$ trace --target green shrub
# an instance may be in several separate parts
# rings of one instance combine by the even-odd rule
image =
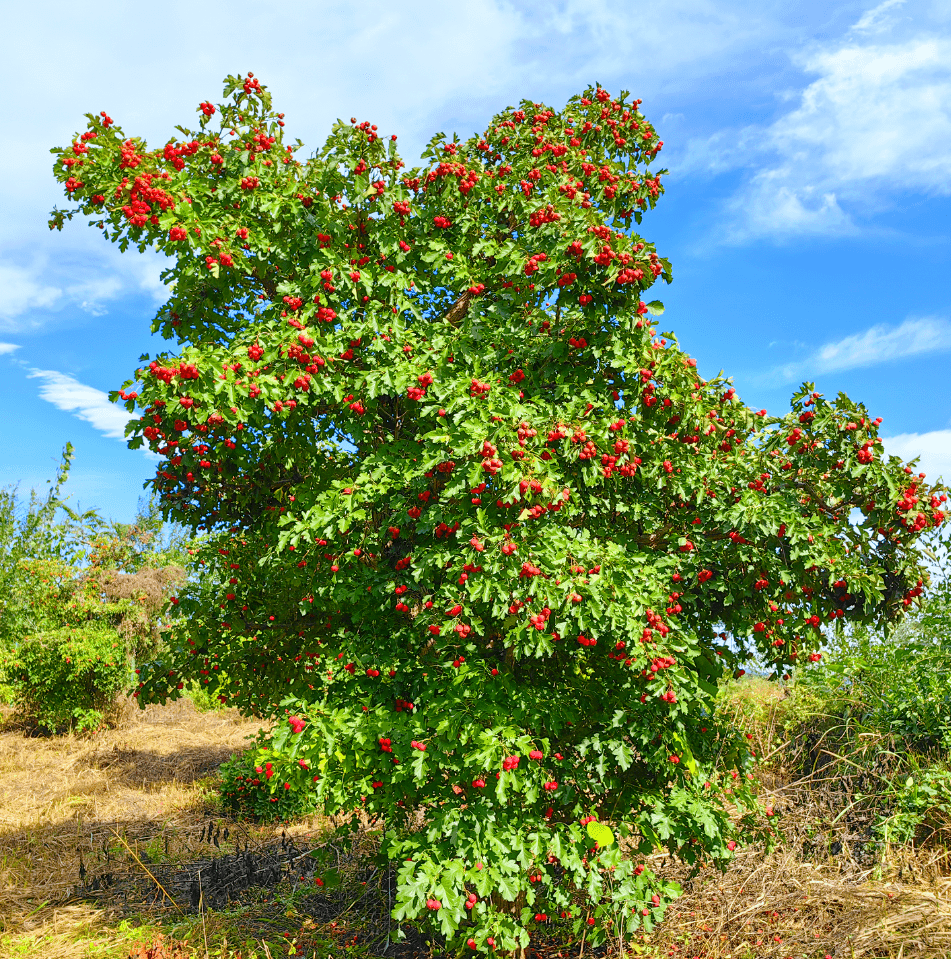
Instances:
[[[12,705],[14,698],[14,689],[10,682],[11,664],[11,657],[5,654],[3,648],[0,646],[0,706],[7,706]]]
[[[825,663],[799,672],[795,687],[811,694],[828,714],[837,716],[844,722],[862,727],[865,732],[893,737],[899,750],[933,754],[947,754],[951,749],[951,555],[948,532],[940,530],[925,537],[921,545],[922,553],[931,559],[931,581],[902,602],[910,607],[908,616],[889,633],[860,622],[836,629],[829,637]]]
[[[887,793],[890,812],[879,819],[873,827],[876,834],[883,842],[894,844],[902,844],[925,840],[938,831],[946,831],[951,823],[951,770],[935,765],[918,766],[914,762],[910,774],[896,777]]]
[[[117,694],[128,684],[130,665],[125,642],[112,630],[98,626],[66,627],[27,637],[7,659],[9,681],[13,690],[13,704],[22,718],[51,733],[72,729],[83,731],[98,728],[115,702]]]
[[[187,685],[186,690],[187,696],[199,712],[221,711],[228,708],[218,694],[218,687],[203,686],[196,681],[192,681]]]
[[[951,752],[951,652],[947,579],[936,584],[917,613],[887,637],[873,630],[852,630],[833,636],[827,660],[799,671],[789,696],[773,712],[777,734],[797,748],[782,755],[785,762],[802,763],[801,773],[818,775],[818,781],[837,793],[843,804],[841,815],[850,814],[854,833],[860,820],[882,856],[892,847],[925,842],[951,827],[951,771],[947,768]],[[723,696],[742,725],[755,730],[758,712],[733,689]]]
[[[914,635],[898,641],[867,643],[851,654],[842,654],[819,668],[804,670],[796,681],[803,693],[808,692],[822,712],[865,731],[894,737],[896,745],[905,751],[946,753],[951,750],[951,647]]]
[[[865,701],[875,697],[869,716],[870,723],[882,731],[891,733],[909,747],[921,751],[936,749],[946,754],[951,748],[951,649],[942,646],[915,643],[893,649],[885,647],[884,654],[877,662],[865,664],[864,675],[859,676],[866,689]]]
[[[220,767],[222,778],[220,791],[224,807],[238,817],[263,822],[291,820],[314,812],[317,807],[317,790],[287,789],[277,776],[273,775],[271,764],[256,766],[252,751],[233,758]]]

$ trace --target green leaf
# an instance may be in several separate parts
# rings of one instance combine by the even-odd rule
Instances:
[[[614,841],[614,834],[607,826],[597,821],[592,821],[587,824],[586,831],[590,838],[599,844],[600,848],[605,848],[611,845]]]

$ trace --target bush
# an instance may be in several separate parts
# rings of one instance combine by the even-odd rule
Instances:
[[[913,634],[896,640],[865,642],[859,651],[839,654],[817,668],[802,671],[796,681],[797,698],[809,697],[815,717],[823,715],[840,725],[892,738],[895,750],[920,754],[945,754],[951,751],[951,648]]]
[[[820,703],[825,717],[820,723],[829,731],[825,747],[853,763],[854,770],[867,772],[861,805],[874,809],[873,832],[884,844],[883,853],[890,846],[927,841],[936,831],[946,829],[951,819],[951,774],[946,767],[951,747],[951,648],[917,632],[886,642],[862,643],[861,655],[841,656],[820,670],[806,672],[799,684]]]
[[[765,698],[742,695],[752,684],[730,684],[721,697],[732,718],[762,741],[767,727],[773,727],[794,749],[777,754],[783,762],[796,768],[796,776],[814,776],[817,784],[839,796],[855,834],[861,832],[856,823],[861,824],[883,858],[895,846],[925,843],[951,826],[951,656],[948,579],[946,575],[925,594],[921,607],[888,637],[875,630],[849,629],[832,638],[830,658],[798,673],[785,698],[767,703]]]
[[[909,613],[895,629],[885,630],[857,622],[834,630],[828,638],[826,660],[820,667],[798,673],[795,689],[804,695],[808,693],[827,712],[873,732],[894,737],[898,750],[942,754],[951,751],[951,550],[951,534],[944,528],[924,536],[918,548],[930,561],[931,582],[902,601]]]
[[[74,729],[84,731],[99,728],[114,705],[117,695],[129,683],[130,661],[126,646],[115,631],[99,626],[67,627],[25,638],[15,652],[7,654],[7,672],[13,692],[13,704],[21,718],[51,733]]]
[[[196,709],[201,712],[221,711],[227,708],[227,704],[223,702],[217,691],[217,687],[212,689],[193,680],[186,687],[186,694]]]
[[[167,592],[185,578],[186,547],[179,529],[165,525],[155,500],[141,502],[133,524],[109,523],[92,510],[79,514],[70,508],[62,496],[73,456],[72,446],[67,444],[58,474],[45,499],[33,493],[25,501],[15,488],[0,489],[0,703],[15,705],[22,716],[48,730],[63,728],[91,728],[101,722],[117,690],[126,680],[125,663],[130,657],[155,656],[161,650]],[[113,678],[113,668],[119,669],[118,686]]]
[[[273,768],[269,762],[264,766],[255,766],[254,754],[246,753],[229,760],[220,767],[222,782],[220,789],[223,805],[236,816],[259,822],[266,822],[291,820],[314,812],[318,804],[316,787],[312,790],[303,789],[291,790],[272,784]]]
[[[11,675],[12,657],[0,644],[0,706],[9,706],[13,704],[15,696],[14,688],[11,682]]]
[[[951,824],[951,771],[942,765],[919,765],[912,760],[907,776],[903,773],[895,777],[885,797],[888,803],[887,811],[882,814],[874,826],[875,833],[885,843],[894,845],[925,842],[939,831],[946,834]]]

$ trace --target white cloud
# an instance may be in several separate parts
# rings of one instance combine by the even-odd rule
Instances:
[[[524,95],[556,105],[596,79],[616,93],[623,86],[642,98],[652,120],[668,107],[707,98],[725,76],[728,101],[736,98],[739,64],[749,85],[759,63],[775,61],[775,49],[825,29],[826,9],[793,8],[779,0],[665,0],[661,15],[640,15],[627,0],[462,0],[451,4],[430,0],[399,6],[383,0],[353,0],[349,5],[322,0],[294,0],[266,8],[249,0],[234,0],[225,19],[215,6],[174,0],[164,8],[164,25],[178,37],[174,49],[144,47],[135,57],[117,60],[101,53],[121,46],[149,17],[119,0],[96,0],[97,17],[74,24],[65,0],[20,8],[4,52],[14,87],[10,107],[10,148],[0,152],[0,241],[14,248],[44,250],[52,267],[79,232],[105,246],[77,217],[61,234],[46,231],[47,210],[64,202],[62,187],[51,177],[49,148],[67,142],[84,124],[83,113],[106,108],[127,134],[143,136],[153,148],[175,134],[175,124],[193,122],[199,100],[219,98],[224,74],[252,69],[270,89],[276,106],[287,113],[287,133],[304,141],[308,151],[320,148],[336,117],[370,119],[385,133],[397,133],[404,158],[410,165],[435,129],[473,133],[498,109]],[[108,308],[110,297],[83,296],[70,289],[76,269],[34,276],[40,290],[60,292],[60,301],[97,315]],[[71,57],[77,46],[99,52],[85,61],[81,82],[76,82]],[[303,56],[287,57],[288,37]],[[28,312],[22,304],[10,308],[15,318]]]
[[[41,279],[42,267],[38,264],[28,267],[0,263],[0,321],[0,325],[7,325],[3,323],[30,310],[55,308],[62,298],[63,290]]]
[[[934,482],[940,477],[947,483],[951,481],[951,429],[920,433],[905,433],[890,437],[882,437],[885,452],[890,455],[896,455],[907,461],[920,457],[918,471],[925,472],[929,481]]]
[[[133,416],[120,407],[110,402],[105,392],[84,384],[61,372],[34,369],[27,376],[42,380],[39,392],[40,397],[62,410],[70,412],[77,417],[88,422],[97,430],[112,438],[125,439],[125,426]]]
[[[762,236],[781,238],[816,234],[833,235],[853,234],[857,231],[851,217],[840,207],[835,193],[822,191],[813,186],[792,187],[788,169],[768,171],[755,175],[740,194],[730,199],[726,204],[729,216],[723,237],[736,243]]]
[[[8,353],[12,353],[21,347],[17,344],[8,343],[4,342],[0,342],[0,356]]]
[[[893,44],[863,45],[851,42],[839,48],[816,52],[802,61],[805,70],[820,77],[804,90],[799,107],[776,122],[770,130],[770,141],[779,154],[799,160],[797,170],[800,176],[814,156],[825,181],[844,185],[897,180],[899,188],[947,194],[951,191],[951,37],[924,36]]]
[[[793,62],[814,79],[792,98],[793,107],[770,124],[727,131],[689,144],[683,163],[687,172],[715,174],[732,169],[752,170],[729,203],[725,240],[743,242],[762,237],[781,238],[792,235],[828,235],[854,231],[856,222],[889,206],[897,194],[913,191],[930,195],[951,195],[951,40],[946,25],[921,25],[922,17],[914,19],[915,32],[899,31],[894,13],[906,0],[888,0],[865,14],[839,42],[814,46],[793,56]]]
[[[85,124],[83,113],[106,109],[129,135],[142,135],[153,148],[176,134],[175,124],[192,122],[201,99],[218,100],[224,74],[254,70],[287,116],[287,133],[302,138],[309,150],[320,149],[336,117],[370,119],[385,133],[396,133],[407,164],[437,128],[466,135],[480,129],[496,110],[524,95],[557,104],[596,79],[615,92],[624,86],[643,98],[650,117],[657,99],[669,100],[671,85],[683,89],[721,69],[726,61],[761,57],[765,47],[825,18],[825,13],[796,12],[776,0],[732,0],[668,0],[661,17],[634,16],[627,0],[459,0],[453,4],[424,0],[411,7],[371,0],[343,4],[322,0],[290,0],[276,9],[236,0],[224,21],[216,7],[173,0],[165,12],[165,26],[180,38],[174,50],[150,48],[125,61],[96,54],[86,61],[81,82],[75,82],[71,53],[77,45],[100,52],[119,47],[147,14],[129,11],[120,0],[97,0],[95,22],[70,23],[65,0],[45,4],[23,7],[8,33],[6,65],[13,79],[9,148],[0,152],[0,263],[0,331],[42,326],[50,319],[41,312],[101,315],[130,293],[143,293],[160,302],[168,293],[158,279],[160,259],[130,252],[112,257],[97,230],[87,230],[79,216],[58,233],[46,230],[48,210],[64,203],[62,188],[50,174],[50,147],[66,143]],[[288,37],[307,55],[287,57]],[[23,263],[24,250],[31,251],[37,262]]]
[[[803,25],[785,21],[785,11],[781,4],[751,0],[733,0],[728,4],[713,0],[666,0],[661,16],[638,16],[628,0],[556,0],[542,4],[519,4],[526,13],[520,24],[524,63],[539,80],[557,74],[571,82],[599,80],[607,84],[612,76],[624,76],[625,87],[636,80],[635,96],[651,95],[655,90],[691,84],[699,77],[708,77],[728,59],[741,56],[748,61],[765,46],[781,38],[792,37]],[[515,72],[515,64],[508,64],[510,71]]]
[[[50,313],[62,313],[71,307],[96,316],[107,314],[109,304],[121,297],[143,293],[156,305],[166,299],[168,291],[159,277],[166,264],[164,255],[154,252],[123,254],[117,249],[81,240],[64,244],[57,257],[37,256],[29,265],[0,261],[0,330],[16,330],[44,326]]]
[[[787,364],[774,370],[770,377],[787,381],[800,380],[812,380],[820,374],[871,366],[892,360],[951,350],[951,323],[941,317],[926,317],[906,320],[896,327],[877,325],[864,331],[821,346],[807,358]]]
[[[885,0],[881,4],[865,12],[859,20],[851,28],[852,32],[860,34],[877,33],[883,32],[891,27],[897,19],[892,12],[904,5],[905,0]]]

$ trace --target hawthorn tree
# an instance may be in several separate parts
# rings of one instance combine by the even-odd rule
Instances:
[[[559,110],[527,101],[496,116],[478,137],[434,137],[417,168],[406,170],[392,138],[365,122],[336,123],[323,150],[303,162],[265,88],[250,74],[226,80],[223,104],[201,103],[197,126],[153,150],[101,113],[54,160],[72,207],[53,212],[52,227],[81,212],[113,242],[166,252],[171,293],[152,326],[173,343],[116,394],[132,413],[129,447],[147,446],[164,458],[151,482],[169,518],[206,534],[196,558],[205,574],[180,594],[166,659],[140,678],[139,702],[166,701],[195,679],[241,710],[278,723],[258,765],[260,782],[275,791],[315,789],[327,810],[363,808],[384,818],[383,853],[400,865],[394,918],[429,920],[453,948],[503,952],[523,950],[535,925],[564,920],[597,941],[652,928],[677,890],[643,863],[659,847],[690,862],[722,862],[760,827],[743,739],[712,716],[717,682],[753,657],[780,677],[815,653],[831,620],[888,623],[915,600],[925,579],[915,539],[944,520],[944,492],[881,451],[877,420],[842,394],[831,402],[804,384],[782,418],[747,408],[724,376],[704,380],[672,334],[656,332],[661,303],[643,298],[671,266],[635,228],[662,193],[658,135],[630,96],[592,87]]]

